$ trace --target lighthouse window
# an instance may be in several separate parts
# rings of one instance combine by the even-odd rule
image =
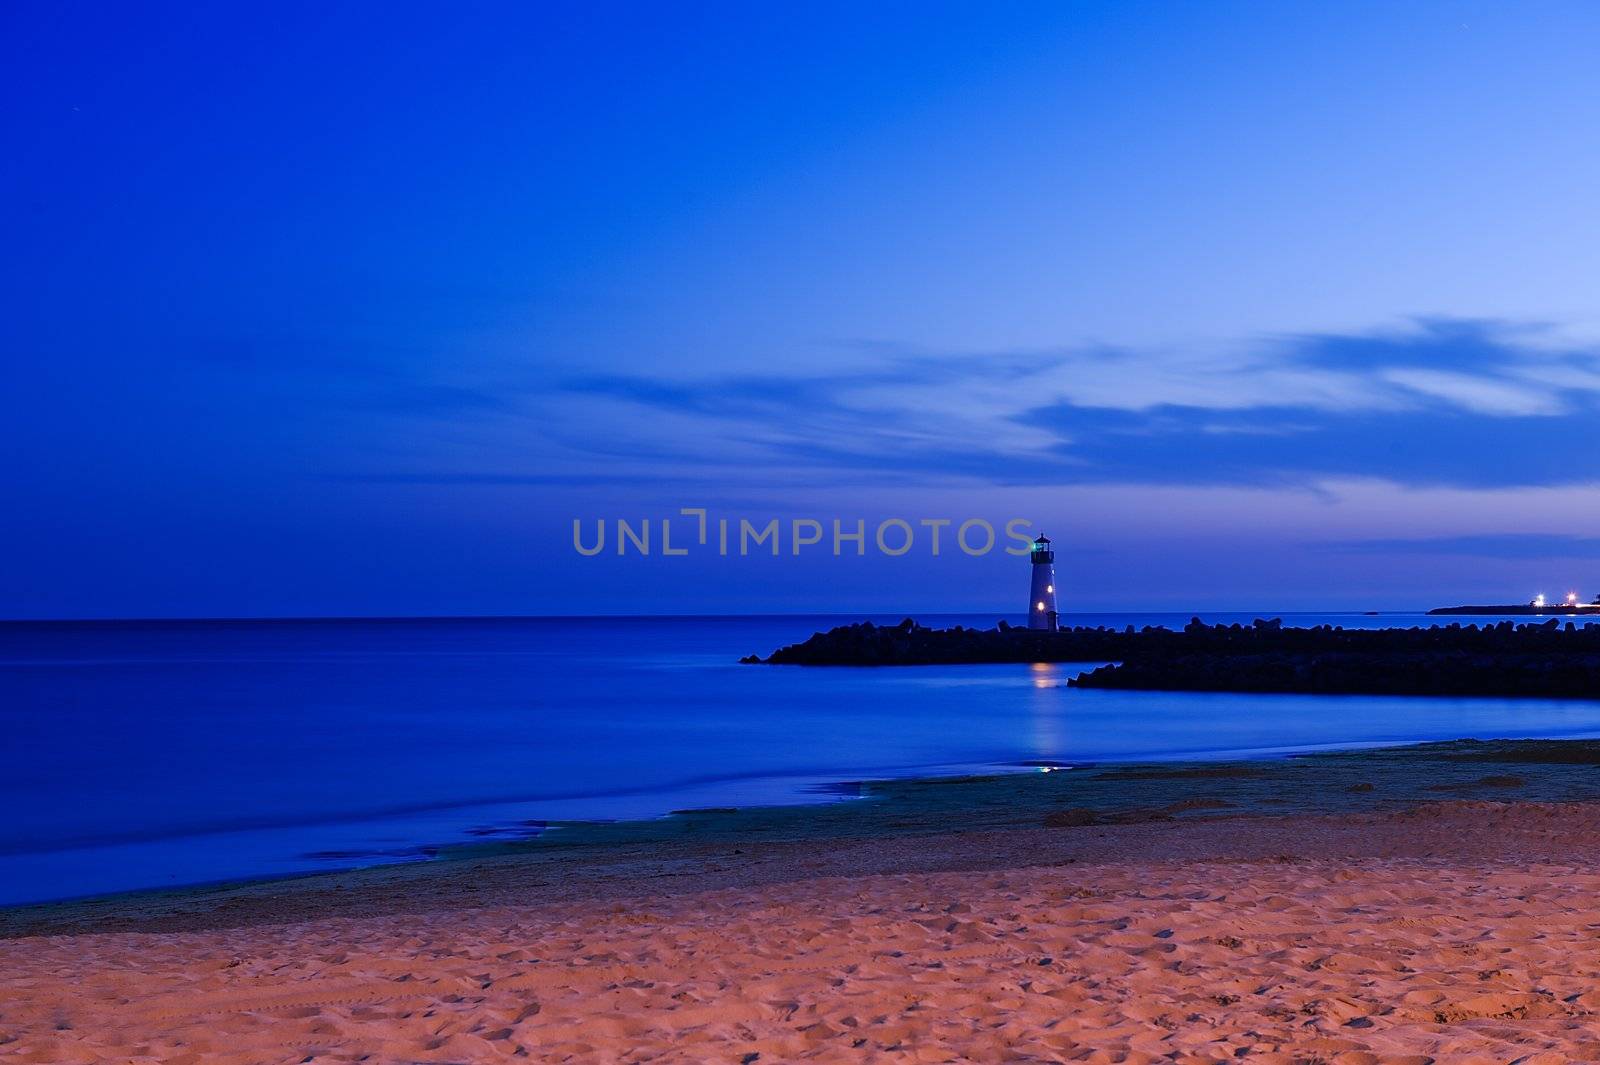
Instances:
[[[1054,590],[1053,585],[1047,585],[1046,591],[1053,594]]]
[[[1040,611],[1044,611],[1045,605],[1042,601],[1036,604],[1036,609]]]

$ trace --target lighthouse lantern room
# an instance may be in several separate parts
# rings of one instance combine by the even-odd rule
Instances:
[[[1049,539],[1042,534],[1033,542],[1031,552],[1031,583],[1028,619],[1029,629],[1057,630],[1057,603],[1053,565],[1054,553]]]

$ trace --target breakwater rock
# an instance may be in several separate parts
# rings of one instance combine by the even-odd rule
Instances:
[[[1258,619],[1252,624],[1208,625],[1196,618],[1179,631],[1162,627],[1072,627],[1053,632],[1012,627],[1002,622],[993,629],[924,627],[909,618],[894,627],[862,623],[837,627],[776,651],[764,659],[751,654],[743,663],[868,666],[1030,662],[1116,662],[1149,666],[1188,657],[1227,658],[1271,656],[1359,656],[1342,666],[1352,671],[1376,668],[1376,660],[1387,658],[1394,668],[1405,668],[1398,656],[1439,657],[1461,655],[1484,666],[1486,656],[1533,656],[1552,660],[1574,655],[1600,656],[1600,626],[1580,627],[1554,619],[1538,624],[1496,623],[1377,629],[1348,629],[1338,626],[1284,627],[1279,619]],[[1315,669],[1309,661],[1296,664],[1312,673],[1333,671],[1338,663],[1331,660]],[[1198,662],[1189,668],[1195,677],[1203,676]],[[1247,689],[1232,690],[1312,690],[1303,688]],[[1092,686],[1110,687],[1103,679]],[[1281,672],[1285,662],[1270,667]]]
[[[1105,666],[1068,680],[1069,687],[1204,692],[1427,695],[1532,698],[1600,698],[1600,654],[1551,651],[1536,653],[1463,651],[1424,653],[1396,651],[1385,653],[1283,653],[1232,655],[1185,655],[1173,658],[1136,659]]]

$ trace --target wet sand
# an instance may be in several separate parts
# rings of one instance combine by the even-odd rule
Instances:
[[[1600,789],[1588,752],[1547,745],[1515,751],[1453,748],[1444,752],[1462,775],[1421,805],[1389,798],[1377,756],[1349,756],[1338,772],[1310,770],[1335,812],[1268,813],[1272,770],[1106,769],[1097,785],[1041,778],[938,786],[916,809],[976,808],[1009,789],[1014,825],[998,805],[959,832],[872,822],[897,803],[846,804],[836,816],[861,830],[765,839],[714,825],[739,819],[706,813],[704,830],[659,838],[485,851],[453,861],[267,883],[12,910],[0,922],[0,1062],[906,1061],[1481,1062],[1600,1061],[1600,803],[1540,800],[1540,788]],[[1125,805],[1061,803],[1125,787]],[[1375,782],[1327,791],[1353,765]],[[1196,804],[1173,811],[1168,788],[1189,792]]]

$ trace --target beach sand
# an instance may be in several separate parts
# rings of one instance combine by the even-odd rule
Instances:
[[[0,941],[0,1062],[327,1062],[658,1061],[1521,1062],[1600,1061],[1600,805],[1450,799],[1410,810],[968,832],[906,838],[653,846],[586,863],[517,855],[35,911]]]

